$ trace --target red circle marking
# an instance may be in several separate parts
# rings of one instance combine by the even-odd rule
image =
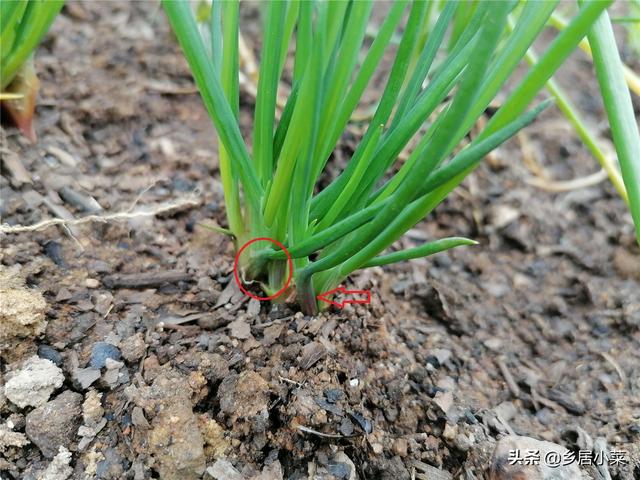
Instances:
[[[234,262],[234,277],[238,286],[243,293],[252,298],[262,301],[268,301],[276,298],[282,294],[290,285],[293,273],[293,265],[292,258],[290,254],[283,244],[276,240],[268,237],[259,237],[250,240],[241,247],[236,254]],[[243,251],[250,245],[259,241],[268,241],[278,246],[286,254],[289,269],[289,273],[284,286],[274,294],[270,296],[262,297],[256,295],[248,291],[244,286],[239,275],[239,258]]]

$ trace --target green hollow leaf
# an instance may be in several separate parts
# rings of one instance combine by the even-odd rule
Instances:
[[[264,219],[267,227],[273,226],[279,214],[281,218],[286,219],[286,214],[291,182],[297,160],[304,142],[303,141],[311,131],[311,123],[307,120],[311,117],[319,89],[319,75],[311,74],[303,77],[298,99],[295,104],[291,119],[290,126],[287,131],[280,154],[277,160],[276,169],[273,175],[273,181],[264,205]],[[320,67],[311,56],[308,60],[308,71]]]
[[[365,174],[370,161],[373,157],[377,144],[383,129],[383,124],[379,126],[372,136],[367,139],[367,144],[363,151],[363,155],[361,160],[354,171],[347,184],[336,199],[327,213],[318,224],[318,229],[326,228],[332,224],[351,199],[354,192],[355,192],[360,180]]]
[[[559,33],[540,58],[537,64],[529,70],[524,78],[488,123],[483,134],[489,134],[523,112],[548,81],[578,45],[580,41],[589,31],[592,25],[604,10],[611,4],[613,0],[594,0],[585,3],[585,5],[578,14],[563,31]],[[521,52],[523,57],[525,52]]]
[[[389,76],[376,111],[366,132],[363,140],[359,145],[350,162],[350,166],[356,167],[362,156],[367,138],[375,134],[378,125],[386,123],[390,117],[404,80],[410,61],[412,53],[416,45],[419,34],[419,27],[427,10],[427,2],[421,1],[415,1],[412,6],[402,39]],[[314,175],[317,176],[325,165],[327,158],[319,157],[316,161],[316,165]]]
[[[366,55],[341,105],[331,128],[331,134],[326,135],[327,139],[322,145],[322,158],[328,158],[354,111],[365,89],[389,44],[395,29],[401,19],[404,10],[408,2],[404,0],[399,0],[393,4]]]
[[[301,0],[294,0],[288,3],[284,27],[284,32],[281,38],[280,55],[278,71],[282,73],[288,52],[289,41],[291,37],[297,21]]]
[[[239,1],[234,0],[228,1],[215,0],[212,9],[212,50],[214,57],[214,66],[216,62],[215,55],[220,55],[218,73],[221,77],[221,82],[224,93],[236,120],[239,114],[239,85],[238,74],[239,68],[238,35]],[[244,219],[241,206],[237,167],[233,164],[232,159],[224,145],[219,142],[219,162],[221,179],[223,186],[227,216],[230,228],[236,238],[241,238],[245,231]],[[220,25],[220,18],[216,18],[216,15],[222,16],[223,26]]]
[[[208,19],[209,23],[211,38],[211,44],[212,60],[216,71],[220,72],[222,68],[223,47],[222,18],[222,4],[221,0],[212,0],[211,8],[209,13],[210,15]]]
[[[384,255],[378,256],[365,263],[361,268],[367,268],[377,266],[381,266],[408,260],[430,256],[456,247],[462,246],[477,245],[479,242],[462,237],[450,237],[430,242],[425,243],[419,246],[399,251]]]
[[[360,50],[373,4],[370,0],[361,0],[351,4],[350,17],[345,27],[342,40],[336,53],[332,70],[327,74],[326,83],[326,91],[321,108],[320,131],[325,132],[331,131],[335,121],[335,112],[344,96],[344,92],[348,86],[358,59],[358,54]]]
[[[408,111],[417,97],[422,85],[425,80],[445,35],[456,8],[456,3],[450,0],[446,4],[427,40],[422,52],[417,61],[416,67],[402,94],[398,103],[392,124],[389,128],[392,130]]]
[[[367,179],[363,181],[356,197],[357,201],[353,203],[352,210],[358,208],[368,202],[370,194],[375,185],[384,175],[393,164],[401,151],[432,112],[444,99],[446,95],[455,88],[460,72],[470,64],[470,56],[475,50],[479,41],[479,33],[482,29],[483,22],[493,14],[491,2],[482,2],[474,11],[472,18],[450,54],[447,62],[436,71],[428,86],[417,99],[416,103],[406,116],[400,120],[395,129],[391,129],[385,137],[385,150],[378,153],[374,156],[376,160],[371,169],[375,173],[368,175]],[[396,178],[393,190],[399,185],[409,172],[413,169],[416,159],[420,157],[420,153],[433,146],[429,143],[440,124],[444,120],[444,116],[440,116],[434,123],[428,133],[422,138],[410,160],[402,168],[402,172]]]
[[[545,109],[553,103],[550,99],[538,105],[498,131],[483,139],[479,139],[456,155],[452,160],[434,171],[424,182],[420,187],[419,194],[422,197],[451,182],[452,179],[463,178],[471,170],[476,167],[486,155],[532,122]],[[378,213],[388,206],[394,199],[388,198],[382,202],[369,206],[298,243],[288,246],[289,251],[293,258],[308,256],[320,250],[335,241],[347,235],[368,222]],[[283,252],[275,251],[269,251],[264,253],[267,258],[276,259],[285,259],[286,257]]]
[[[335,251],[305,267],[305,275],[310,275],[336,266],[343,262],[350,265],[354,263],[359,266],[375,256],[382,248],[386,248],[386,238],[381,238],[379,232],[389,224],[415,196],[422,181],[437,164],[440,158],[446,155],[453,146],[446,135],[440,135],[432,144],[432,154],[416,164],[413,176],[407,177],[394,194],[388,208],[380,212],[375,219],[360,232],[354,232],[349,241],[343,244]],[[440,126],[444,132],[454,129],[468,110],[477,92],[476,86],[485,74],[487,65],[496,46],[500,35],[505,26],[508,4],[501,2],[490,2],[492,7],[492,16],[483,24],[481,39],[477,44],[469,65],[465,71],[457,93]]]
[[[13,48],[16,35],[20,26],[20,23],[28,4],[27,0],[7,0],[0,3],[0,58],[4,59],[10,53]]]
[[[273,139],[273,154],[274,158],[278,158],[281,154],[282,148],[286,134],[290,125],[292,116],[299,92],[300,83],[298,82],[293,87],[284,108]]]
[[[640,136],[630,95],[624,76],[623,65],[617,48],[613,31],[607,12],[603,12],[597,20],[588,36],[589,41],[593,54],[593,60],[610,126],[628,197],[631,212],[636,228],[637,241],[640,245]]]
[[[368,174],[361,179],[358,193],[368,190],[386,171],[413,135],[417,132],[424,121],[441,103],[455,85],[455,81],[468,62],[476,42],[471,42],[464,48],[452,57],[445,68],[432,80],[427,88],[422,93],[411,110],[406,114],[395,128],[384,135],[379,142],[379,146],[373,156],[375,162],[368,170]],[[345,170],[334,182],[315,197],[312,206],[312,218],[318,218],[324,215],[340,193],[353,174],[353,170],[357,167],[357,161],[354,157]]]
[[[549,0],[541,2],[537,1],[526,2],[516,25],[501,51],[492,65],[487,75],[479,89],[480,93],[474,103],[471,114],[464,125],[459,129],[457,139],[472,126],[475,116],[486,109],[492,99],[499,91],[506,80],[514,71],[528,50],[545,26],[559,0]],[[527,108],[528,104],[521,105],[518,113],[509,117],[513,119]],[[487,130],[487,134],[491,131]]]
[[[271,177],[274,165],[273,152],[274,120],[280,70],[280,62],[281,50],[284,46],[283,35],[285,21],[286,3],[279,1],[267,2],[267,12],[265,21],[262,54],[265,59],[278,59],[278,61],[261,61],[254,119],[253,142],[254,161],[258,175],[264,186]]]
[[[264,190],[253,167],[232,108],[226,98],[219,79],[209,58],[189,4],[188,2],[164,0],[162,4],[173,29],[189,63],[194,77],[208,112],[215,125],[221,141],[231,157],[237,164],[240,177],[245,188],[245,194],[254,211],[259,211],[260,199]]]
[[[365,248],[350,257],[339,267],[340,277],[347,275],[361,266],[395,241],[406,231],[422,219],[463,180],[485,155],[534,120],[551,102],[546,101],[537,106],[500,131],[484,139],[478,139],[476,145],[464,150],[453,159],[450,163],[443,166],[433,172],[422,187],[421,195],[410,203],[397,214],[390,221]],[[395,195],[389,198],[393,201]]]
[[[288,240],[294,244],[305,240],[309,227],[309,215],[310,191],[314,182],[312,175],[313,164],[312,158],[321,134],[319,128],[321,120],[321,110],[320,106],[324,98],[320,93],[322,72],[318,62],[311,62],[305,70],[305,80],[309,84],[303,86],[305,94],[309,98],[300,102],[309,102],[310,114],[306,121],[309,133],[301,144],[300,155],[295,166],[295,170],[290,189],[290,201],[288,207],[282,209],[280,222],[288,227]],[[296,269],[303,268],[309,261],[305,258],[296,258],[294,262]],[[305,13],[305,28],[311,29],[311,11],[309,8]],[[321,43],[315,42],[316,55],[320,56]],[[318,30],[317,35],[322,38],[323,33]],[[308,8],[303,5],[302,9]]]

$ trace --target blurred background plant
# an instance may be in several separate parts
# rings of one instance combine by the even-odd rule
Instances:
[[[546,82],[545,87],[554,99],[557,107],[564,115],[577,135],[602,168],[598,172],[584,177],[561,181],[556,180],[546,175],[535,175],[543,170],[538,164],[534,167],[534,176],[527,182],[546,191],[566,191],[590,186],[607,178],[630,209],[636,228],[637,237],[640,244],[640,137],[630,94],[640,98],[640,76],[622,61],[621,54],[615,39],[612,24],[616,23],[623,27],[619,30],[625,34],[629,52],[637,57],[640,53],[640,0],[630,0],[615,5],[620,14],[609,18],[609,13],[605,12],[594,26],[589,35],[579,42],[580,52],[593,64],[598,79],[602,101],[608,118],[613,149],[610,142],[599,133],[582,111],[574,104],[569,95],[555,78],[562,75],[562,67]],[[563,31],[569,25],[569,17],[575,15],[578,3],[560,2],[547,21],[549,30]],[[460,1],[454,17],[454,29],[452,37],[463,30],[477,5],[477,0]],[[426,21],[425,38],[435,25],[437,18],[442,12],[446,2],[438,1],[430,12],[431,17]],[[518,6],[509,16],[509,30],[513,31],[516,20],[527,2],[520,0]],[[540,61],[533,45],[526,53],[525,60],[532,67]]]
[[[34,65],[33,56],[34,51],[40,41],[63,6],[64,0],[1,0],[0,5],[0,100],[3,112],[6,112],[23,134],[33,141],[37,138],[33,126],[33,117],[39,84]]]

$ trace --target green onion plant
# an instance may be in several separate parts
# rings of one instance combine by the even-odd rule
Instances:
[[[36,47],[63,6],[63,0],[1,0],[0,5],[0,100],[4,109],[9,113],[18,127],[29,137],[35,140],[35,135],[32,124],[33,113],[39,84],[34,70],[32,54]]]
[[[471,130],[523,60],[560,1],[528,1],[519,9],[516,1],[475,1],[463,17],[456,14],[466,2],[444,1],[434,24],[429,23],[433,2],[398,0],[391,4],[371,43],[365,37],[373,8],[387,8],[369,0],[268,1],[263,4],[263,33],[258,88],[249,149],[239,127],[239,56],[238,52],[239,2],[213,0],[207,37],[201,34],[189,1],[164,0],[162,4],[189,64],[207,110],[218,132],[220,172],[223,184],[229,228],[239,249],[253,238],[270,237],[285,245],[293,260],[293,287],[301,308],[309,314],[318,311],[317,295],[335,288],[355,270],[418,258],[474,241],[462,238],[442,239],[405,250],[385,253],[400,237],[429,214],[473,170],[486,155],[535,119],[548,102],[527,109],[546,83],[591,29],[612,1],[587,1],[522,77],[480,132],[469,139]],[[336,178],[326,179],[325,168],[374,74],[388,51],[395,55],[386,82],[367,128],[346,165]],[[268,294],[280,290],[289,270],[285,252],[263,242],[254,242],[240,258],[244,278],[259,280]],[[292,51],[291,93],[277,122],[276,102],[286,60]],[[397,159],[410,143],[413,148],[404,163]],[[320,178],[330,182],[319,189]]]

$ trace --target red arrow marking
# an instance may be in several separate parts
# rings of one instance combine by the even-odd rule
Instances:
[[[368,290],[348,290],[343,287],[339,287],[316,296],[317,299],[336,306],[336,307],[341,308],[348,304],[371,304],[371,292]],[[359,298],[343,298],[341,302],[334,301],[330,297],[339,293],[345,296],[352,295],[362,296]]]

